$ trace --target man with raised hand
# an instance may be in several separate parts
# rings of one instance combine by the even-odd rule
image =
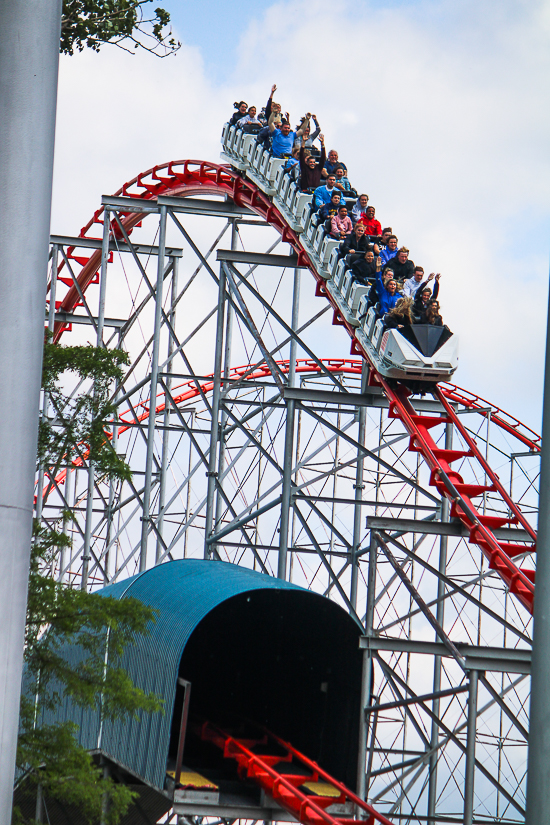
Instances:
[[[423,284],[424,274],[424,269],[420,266],[416,266],[414,270],[413,276],[405,281],[403,287],[403,294],[407,297],[415,297],[418,290],[421,286],[424,286],[435,277],[435,273],[431,273],[426,282]]]
[[[296,132],[292,131],[288,120],[283,120],[279,130],[272,121],[269,126],[269,130],[272,135],[272,152],[275,158],[288,158],[291,154],[295,140],[303,134],[302,128]]]
[[[321,183],[321,174],[326,155],[325,152],[324,135],[320,133],[319,137],[321,144],[321,154],[318,161],[310,154],[306,156],[305,141],[303,140],[300,149],[299,157],[300,169],[300,187],[302,191],[309,192],[313,192]]]

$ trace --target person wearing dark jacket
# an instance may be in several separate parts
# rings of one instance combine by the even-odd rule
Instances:
[[[230,119],[229,122],[230,125],[236,125],[238,121],[246,116],[248,108],[246,101],[240,101],[233,104],[236,110]]]
[[[375,279],[377,275],[377,264],[372,251],[368,250],[365,255],[355,262],[351,267],[354,280],[363,285],[367,285]]]
[[[370,246],[368,236],[365,235],[365,227],[360,223],[356,223],[352,233],[348,235],[340,247],[339,256],[342,257],[349,255],[348,260],[350,266],[365,255]]]
[[[321,145],[321,154],[318,162],[311,154],[306,157],[304,143],[303,141],[299,153],[300,175],[300,185],[301,191],[311,192],[321,185],[321,174],[324,164],[326,156],[324,141],[324,137],[321,133],[320,137]]]
[[[264,116],[268,122],[272,112],[273,100],[273,95],[277,88],[276,84],[273,84],[270,95],[267,102],[265,109]],[[280,111],[281,109],[280,105],[275,104],[279,108],[276,110]]]
[[[401,282],[413,276],[414,270],[414,262],[408,259],[409,251],[406,247],[401,247],[395,257],[391,259],[391,265],[394,272],[394,277]]]
[[[335,191],[331,198],[331,200],[320,208],[318,212],[318,224],[338,214],[338,211],[341,205],[341,198],[340,193]]]
[[[257,142],[262,143],[265,147],[269,147],[270,143],[270,132],[268,124],[272,113],[276,114],[280,119],[281,115],[281,105],[273,102],[273,95],[277,88],[276,84],[273,84],[270,95],[267,102],[264,113],[264,117],[267,125],[260,131],[257,137]]]
[[[431,276],[420,286],[416,293],[413,308],[413,314],[416,323],[427,323],[426,318],[426,312],[430,300],[436,301],[439,293],[439,281],[440,277],[438,273],[436,277],[436,282],[433,291],[433,293],[427,285],[429,280],[431,280]]]

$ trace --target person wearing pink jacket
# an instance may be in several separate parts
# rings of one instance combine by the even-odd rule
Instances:
[[[330,233],[331,237],[342,240],[353,231],[353,225],[351,219],[347,213],[347,208],[344,206],[340,206],[337,214],[331,218],[331,231]]]

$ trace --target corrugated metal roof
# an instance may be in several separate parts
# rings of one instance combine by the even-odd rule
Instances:
[[[56,715],[57,719],[71,719],[80,725],[79,741],[88,749],[100,748],[107,754],[158,788],[163,788],[170,734],[173,705],[180,661],[186,644],[195,628],[210,611],[231,597],[253,590],[299,590],[316,601],[322,597],[288,582],[224,562],[189,559],[162,564],[128,580],[109,586],[100,592],[104,595],[119,598],[136,598],[159,611],[156,622],[152,624],[150,635],[139,639],[139,643],[125,649],[123,665],[136,685],[146,691],[153,691],[164,699],[166,713],[162,714],[139,714],[138,718],[104,724],[100,735],[99,712],[77,709],[67,699]],[[79,650],[66,651],[70,659],[79,660]]]

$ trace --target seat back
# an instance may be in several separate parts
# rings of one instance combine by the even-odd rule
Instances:
[[[376,321],[376,311],[375,307],[371,306],[368,311],[363,327],[366,335],[369,337],[371,337],[373,333]]]
[[[343,299],[347,303],[349,302],[350,294],[354,283],[352,271],[348,269],[345,273],[340,291]]]
[[[372,341],[373,345],[377,351],[379,350],[382,338],[384,327],[382,319],[378,319],[375,324],[374,329],[372,336]]]
[[[262,163],[262,173],[265,178],[270,184],[274,184],[274,183],[278,169],[282,166],[284,167],[285,160],[283,159],[277,158],[267,153],[267,163]]]
[[[243,136],[239,148],[239,156],[242,161],[248,164],[249,162],[250,146],[254,147],[256,144],[255,136],[251,134],[244,134],[243,132]]]
[[[306,193],[302,193],[298,189],[291,207],[296,226],[297,231],[301,232],[305,229],[306,221],[310,212],[310,207],[312,200],[312,196]]]
[[[224,151],[227,147],[227,143],[229,131],[230,128],[229,123],[225,123],[222,130],[221,141]]]
[[[330,235],[325,235],[324,239],[321,245],[319,252],[319,257],[322,265],[325,267],[328,265],[333,250],[338,249],[340,245],[340,241],[329,236]]]
[[[367,295],[370,290],[370,287],[354,282],[351,289],[348,300],[348,305],[351,312],[355,315],[359,315],[359,307],[361,299]]]
[[[342,259],[337,263],[336,272],[334,278],[334,285],[337,290],[342,294],[342,290],[345,274],[349,271],[346,267],[346,262]]]
[[[281,189],[283,185],[286,178],[285,172],[284,170],[284,166],[278,168],[275,176],[274,185],[275,190],[276,188],[276,193],[275,197],[280,198],[281,196]]]

